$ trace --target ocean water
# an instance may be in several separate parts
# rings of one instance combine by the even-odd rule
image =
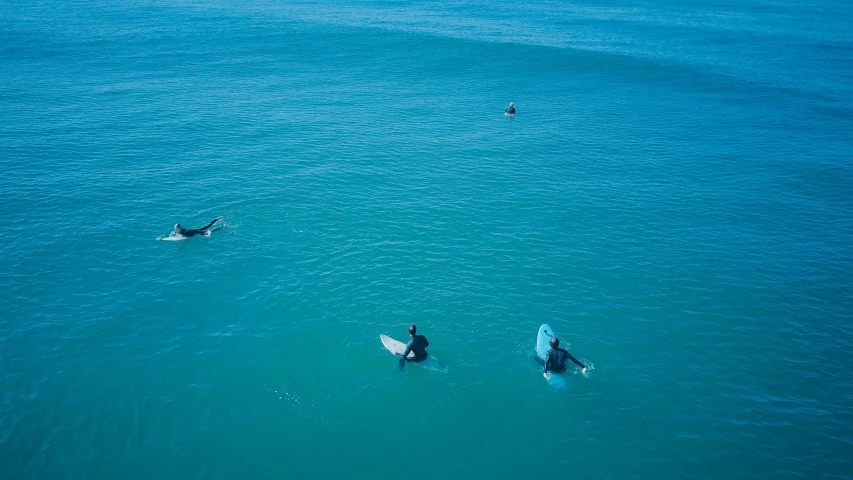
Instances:
[[[491,478],[853,478],[853,6],[849,2],[733,1],[346,1],[0,1],[0,479]],[[563,389],[549,387],[532,359],[536,331],[548,322],[590,372],[568,371]],[[404,339],[409,323],[417,323],[447,373],[409,365],[400,373],[378,334]],[[175,222],[195,228],[220,215],[227,227],[207,237],[164,242]],[[514,119],[501,114],[511,100],[519,109]]]

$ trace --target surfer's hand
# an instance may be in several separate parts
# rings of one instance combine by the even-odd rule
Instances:
[[[550,376],[547,372],[543,374],[544,378],[548,380],[550,380]]]
[[[585,375],[587,373],[587,369],[585,366],[582,370],[582,373]]]

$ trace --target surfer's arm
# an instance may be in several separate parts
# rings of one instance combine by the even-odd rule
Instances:
[[[399,361],[399,367],[401,371],[404,367],[407,360],[408,354],[412,351],[412,347],[413,341],[412,342],[411,340],[407,343],[406,348],[400,357],[398,363]]]
[[[222,217],[220,216],[210,222],[210,223],[205,226],[198,229],[203,231],[208,229],[213,226],[216,222],[222,219]]]
[[[583,364],[569,353],[567,352],[566,351],[569,360],[570,360],[580,367],[585,370],[586,368],[584,364]]]
[[[404,366],[406,361],[409,354],[412,350],[413,345],[415,340],[411,340],[407,343],[406,347],[399,360],[400,368],[401,370]]]
[[[550,352],[548,352],[544,364],[544,373],[547,374],[551,365],[552,361],[552,357]]]

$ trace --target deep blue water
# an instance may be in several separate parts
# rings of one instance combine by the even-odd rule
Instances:
[[[853,5],[841,2],[505,2],[127,2],[0,2],[0,451],[0,478],[372,478],[393,475],[422,478],[853,478],[853,276]],[[536,331],[548,322],[591,371],[569,371],[565,390],[548,387],[532,358]],[[417,323],[448,370],[445,374],[410,365],[400,373],[377,335],[405,339],[408,323]],[[174,223],[198,227],[221,214],[227,227],[206,237],[165,242]],[[513,119],[501,114],[511,100],[519,111]]]

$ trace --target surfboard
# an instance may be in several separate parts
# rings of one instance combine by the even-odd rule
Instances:
[[[550,347],[550,339],[556,336],[556,335],[548,324],[544,324],[540,326],[537,336],[536,345],[535,349],[538,357],[540,360],[538,364],[543,365]],[[547,382],[553,387],[558,388],[562,388],[566,386],[566,381],[563,373],[559,373],[549,372],[550,378]],[[540,370],[540,375],[543,373]]]
[[[537,336],[536,347],[537,354],[544,360],[550,347],[549,343],[551,338],[555,337],[554,332],[548,324],[544,324],[540,326]]]
[[[406,348],[406,344],[389,337],[381,334],[380,339],[387,350],[396,356],[402,355]],[[448,368],[434,357],[430,355],[426,360],[419,362],[409,362],[410,364],[419,365],[431,370],[444,371]],[[414,358],[415,356],[413,352],[409,352],[408,358]]]

